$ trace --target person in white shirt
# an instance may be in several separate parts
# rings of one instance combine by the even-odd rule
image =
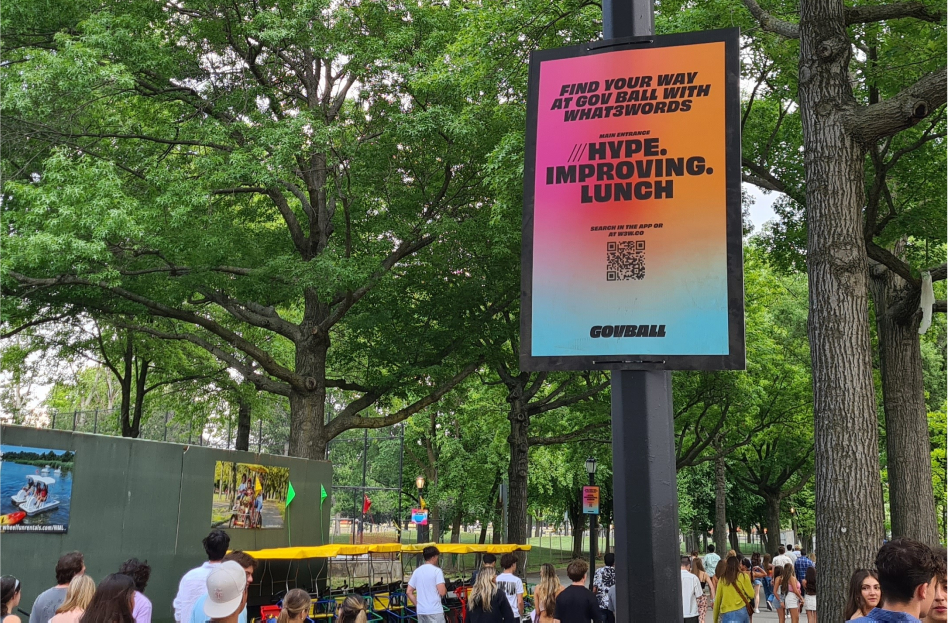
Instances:
[[[422,554],[425,563],[414,570],[408,582],[407,595],[409,602],[415,605],[419,623],[445,623],[444,611],[441,599],[447,593],[443,571],[438,567],[439,551],[435,546],[424,547]]]
[[[220,565],[229,547],[230,537],[225,531],[219,529],[212,531],[202,542],[209,561],[198,567],[190,570],[182,577],[177,594],[173,601],[175,622],[186,623],[191,619],[194,603],[207,592],[207,579],[210,573]]]
[[[501,566],[503,569],[503,573],[497,576],[496,581],[498,589],[504,592],[513,612],[515,620],[520,620],[524,612],[524,585],[522,580],[516,575],[517,565],[517,559],[515,555],[511,553],[506,553],[501,558]]]
[[[703,563],[705,570],[709,577],[713,578],[715,574],[715,569],[718,563],[721,559],[719,555],[715,551],[715,545],[708,545],[708,552],[703,559]]]
[[[785,547],[781,544],[778,548],[778,555],[773,559],[772,563],[774,567],[782,568],[787,564],[793,564],[793,559],[787,555]]]
[[[786,553],[789,558],[795,563],[796,560],[799,556],[799,552],[794,550],[794,546],[791,544],[787,544],[786,549]]]
[[[703,590],[697,576],[690,572],[691,564],[691,560],[689,556],[683,556],[680,558],[681,570],[681,592],[684,623],[698,623],[699,617],[697,599],[703,595]]]

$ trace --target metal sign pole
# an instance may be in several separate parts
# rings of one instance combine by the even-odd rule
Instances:
[[[615,530],[617,623],[683,621],[679,571],[678,510],[672,405],[671,373],[666,371],[612,371],[613,491],[615,503]]]
[[[667,371],[612,371],[613,477],[614,481],[617,623],[636,621],[683,621],[679,572],[678,513],[672,401],[671,373]],[[653,0],[603,0],[603,34],[606,39],[654,35]]]

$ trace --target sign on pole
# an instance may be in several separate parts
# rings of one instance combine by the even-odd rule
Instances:
[[[584,486],[582,491],[583,509],[583,514],[594,515],[600,515],[600,488],[597,486]]]
[[[634,39],[622,39],[535,52],[531,55],[524,191],[521,367],[526,370],[648,369],[743,369],[744,353],[738,29],[731,29]]]
[[[411,521],[417,525],[422,526],[428,526],[428,510],[413,508],[411,511]]]

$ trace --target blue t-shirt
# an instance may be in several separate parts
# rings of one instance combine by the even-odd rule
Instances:
[[[919,619],[906,613],[889,611],[878,608],[874,608],[867,616],[852,620],[855,622],[870,623],[874,621],[881,621],[889,623],[922,623]]]
[[[190,619],[190,623],[207,623],[211,618],[205,614],[204,609],[205,600],[206,601],[209,594],[205,593],[195,602]],[[247,610],[245,606],[239,615],[238,619],[238,623],[247,623]]]

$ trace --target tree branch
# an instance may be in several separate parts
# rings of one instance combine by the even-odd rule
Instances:
[[[280,364],[265,350],[236,333],[211,319],[195,313],[168,306],[120,287],[111,285],[105,282],[95,282],[77,277],[64,275],[53,278],[33,278],[11,271],[9,275],[15,279],[22,285],[40,287],[46,287],[62,285],[73,285],[93,287],[110,292],[144,307],[156,315],[182,321],[186,323],[198,326],[219,337],[227,343],[256,360],[267,373],[301,390],[306,391],[301,377]]]
[[[910,266],[885,248],[881,247],[871,240],[866,240],[866,247],[869,258],[883,265],[906,280],[916,290],[920,287],[921,283],[920,279],[914,276]]]
[[[250,382],[259,390],[289,397],[291,388],[288,384],[280,383],[258,373],[249,365],[234,355],[207,341],[195,335],[188,333],[183,334],[166,332],[149,327],[122,323],[120,326],[157,337],[161,339],[171,340],[188,341],[202,348],[220,360],[228,364],[239,372],[246,380]]]
[[[554,401],[535,405],[527,404],[524,410],[532,416],[543,413],[574,404],[592,397],[599,393],[609,386],[609,381],[604,382],[595,386],[583,393],[570,396]]]
[[[925,272],[929,272],[931,276],[933,282],[941,281],[946,279],[946,272],[948,272],[948,264],[942,263],[941,265],[930,268]]]
[[[942,68],[924,76],[914,84],[906,88],[899,93],[876,104],[864,107],[857,107],[848,114],[845,123],[848,131],[853,138],[864,145],[870,146],[880,139],[893,135],[916,124],[946,102],[946,69]]]
[[[69,316],[69,314],[59,314],[54,316],[42,317],[32,321],[28,322],[5,333],[0,334],[0,339],[4,339],[12,337],[25,330],[39,325],[60,320]]]
[[[590,424],[578,430],[560,435],[548,437],[532,437],[528,438],[528,446],[548,446],[561,444],[576,440],[580,437],[592,431],[602,429],[610,426],[610,421]]]
[[[385,392],[377,390],[364,395],[349,405],[335,418],[328,423],[325,429],[327,438],[331,439],[346,430],[364,428],[375,429],[394,425],[404,420],[441,399],[446,393],[458,385],[478,368],[483,361],[479,359],[465,367],[457,374],[431,393],[400,410],[386,416],[365,418],[357,414],[376,401]]]
[[[429,234],[412,242],[403,242],[384,259],[379,269],[374,272],[364,285],[353,291],[337,296],[333,303],[336,307],[329,316],[319,326],[320,330],[327,331],[341,319],[349,309],[374,287],[382,277],[386,274],[402,259],[429,245],[434,241],[434,237]]]
[[[783,193],[801,205],[805,205],[805,199],[803,193],[798,189],[793,187],[777,177],[767,168],[747,158],[742,158],[742,166],[750,171],[754,175],[743,174],[743,180],[754,184],[764,189],[777,191]]]
[[[939,22],[943,20],[945,15],[943,11],[938,11],[920,2],[899,2],[890,4],[869,6],[847,7],[845,11],[846,25],[869,23],[902,18],[913,18],[930,22]]]
[[[799,39],[799,26],[791,22],[775,18],[767,12],[763,10],[755,0],[744,0],[745,5],[763,30],[775,33],[784,37],[792,39]]]

